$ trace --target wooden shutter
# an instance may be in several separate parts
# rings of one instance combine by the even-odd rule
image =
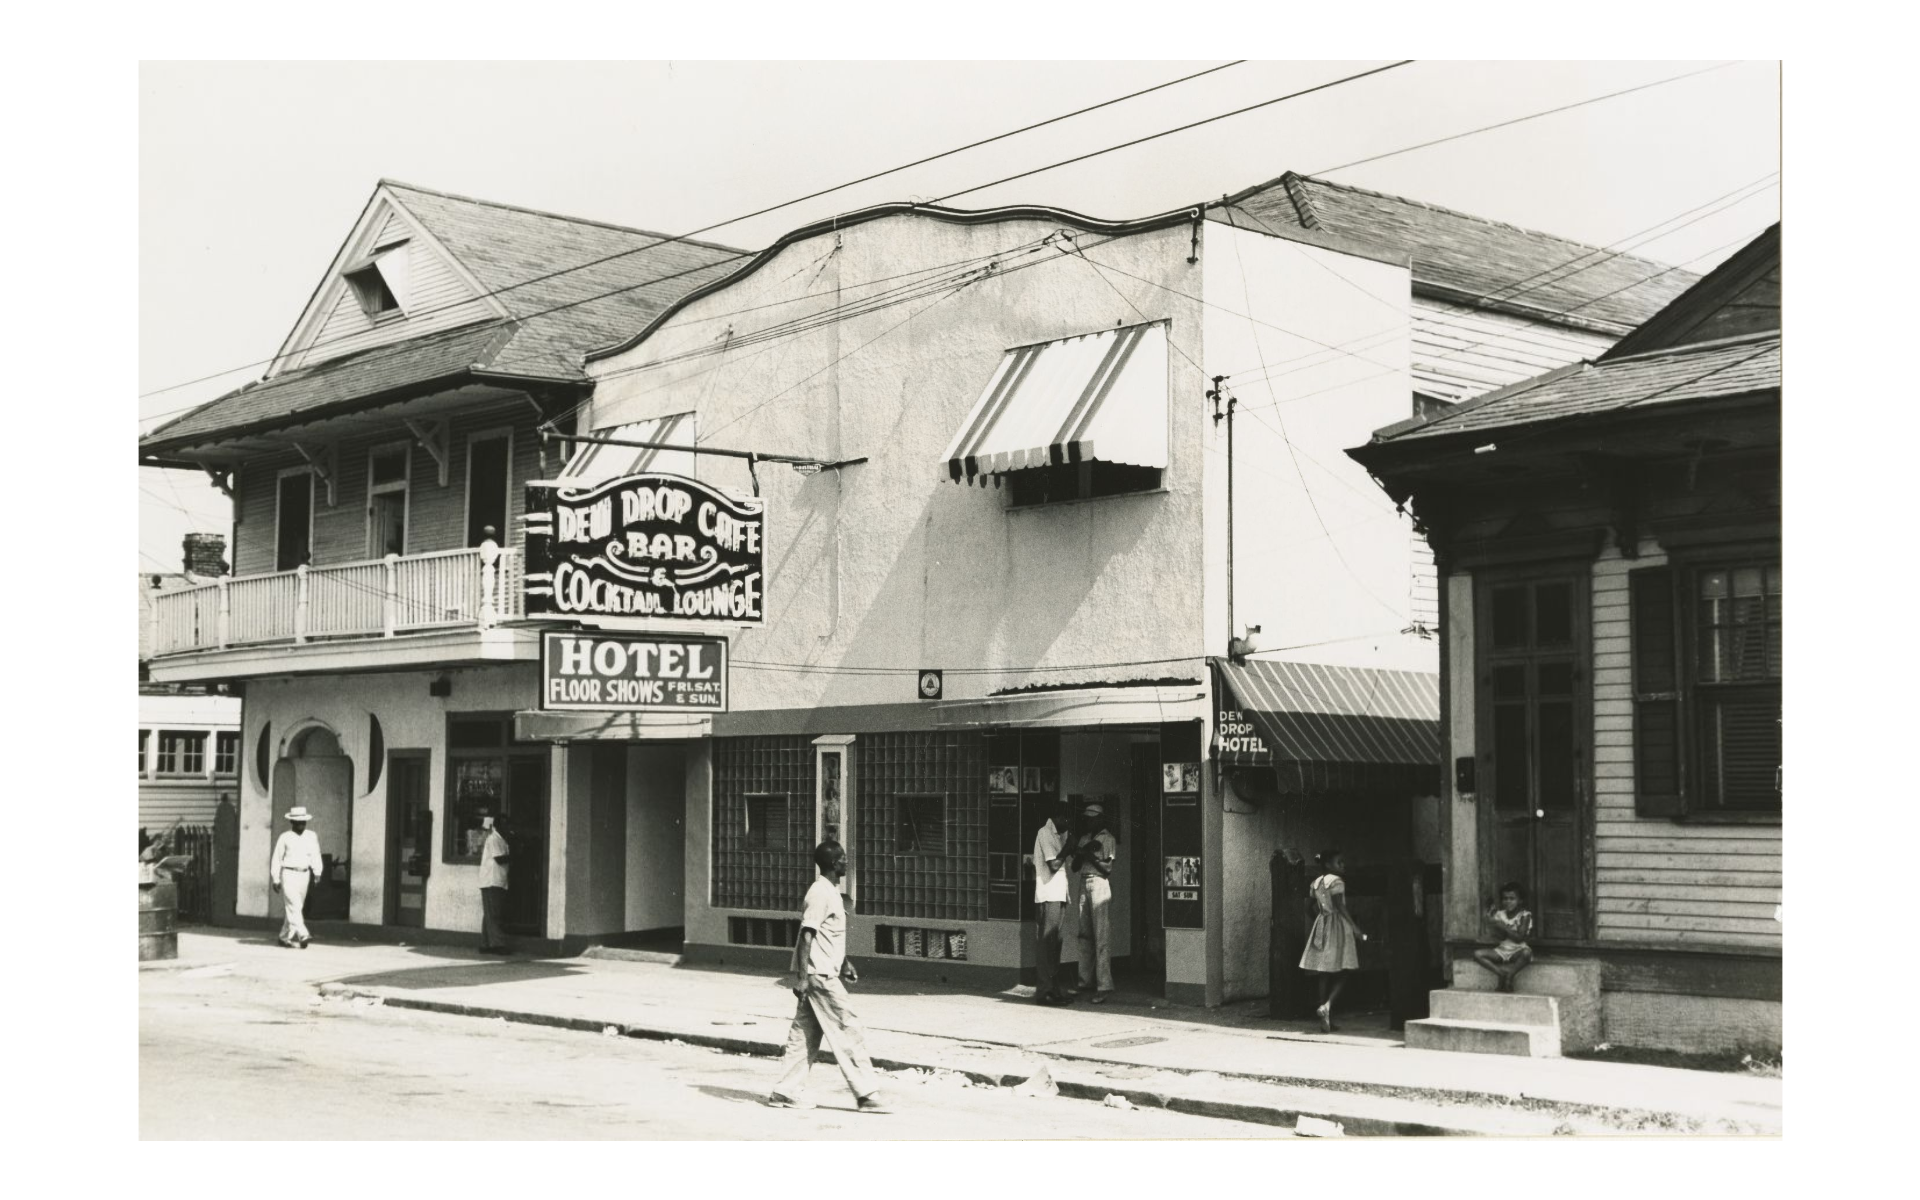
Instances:
[[[1636,813],[1648,817],[1678,817],[1685,812],[1680,669],[1672,570],[1663,566],[1629,571],[1634,705],[1634,768]]]

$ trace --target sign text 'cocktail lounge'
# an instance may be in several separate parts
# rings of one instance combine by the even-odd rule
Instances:
[[[527,490],[525,608],[527,615],[615,616],[760,624],[764,618],[764,506],[760,499],[736,499],[695,480],[675,475],[650,474],[624,477],[574,490],[563,481],[530,484]]]

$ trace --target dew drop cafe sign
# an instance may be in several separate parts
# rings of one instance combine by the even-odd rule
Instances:
[[[764,506],[760,498],[736,499],[695,480],[675,475],[642,474],[573,489],[565,481],[532,483],[527,487],[524,601],[527,616],[628,617],[757,625],[764,621]]]
[[[539,707],[544,711],[587,712],[727,711],[727,644],[724,640],[663,634],[581,632],[548,632],[542,635],[542,687]]]

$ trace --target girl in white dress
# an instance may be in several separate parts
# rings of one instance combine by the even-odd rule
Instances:
[[[1347,972],[1359,968],[1357,943],[1367,940],[1347,913],[1344,856],[1337,850],[1326,850],[1316,857],[1323,873],[1311,885],[1310,893],[1317,910],[1306,949],[1299,963],[1301,970],[1317,974],[1321,1001],[1316,1011],[1324,1031],[1331,1032],[1336,1029],[1332,1021],[1332,1005],[1344,987]]]

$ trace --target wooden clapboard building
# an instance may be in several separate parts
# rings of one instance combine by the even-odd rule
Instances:
[[[1780,233],[1776,225],[1601,356],[1381,430],[1351,454],[1416,515],[1439,561],[1443,613],[1442,698],[1448,772],[1445,932],[1459,989],[1486,986],[1470,952],[1490,937],[1483,916],[1501,882],[1521,882],[1537,920],[1540,964],[1521,976],[1521,989],[1558,994],[1564,1036],[1684,1050],[1778,1049],[1781,1037],[1782,650]],[[1440,1020],[1409,1031],[1409,1042],[1444,1045],[1473,1022]]]

